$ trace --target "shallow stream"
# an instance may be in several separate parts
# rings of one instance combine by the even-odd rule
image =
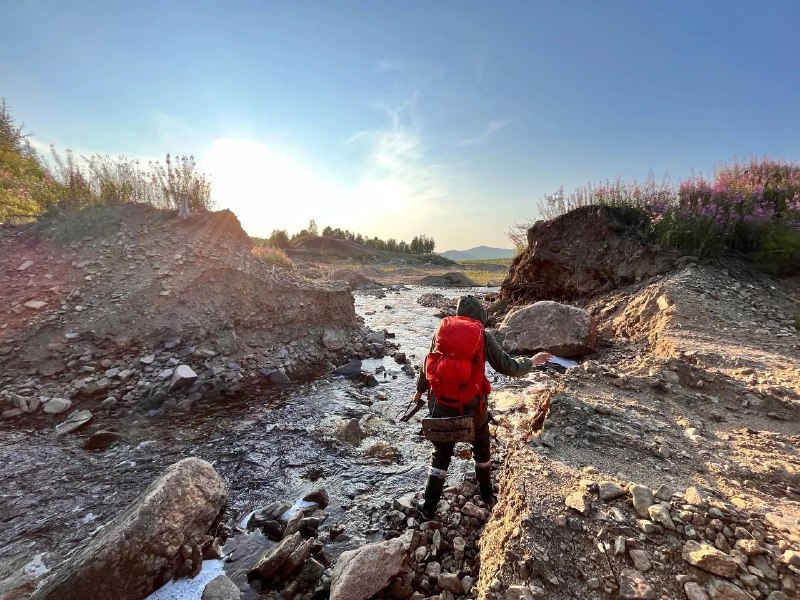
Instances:
[[[329,517],[322,526],[342,525],[350,541],[328,545],[333,554],[383,537],[374,522],[395,497],[422,489],[431,446],[421,437],[418,421],[398,423],[414,391],[415,378],[405,374],[391,356],[363,361],[363,371],[377,373],[378,386],[361,389],[347,379],[330,377],[266,392],[264,396],[201,406],[188,415],[172,414],[156,418],[139,418],[123,425],[130,444],[119,444],[102,453],[89,453],[81,448],[84,436],[76,435],[58,441],[50,430],[0,430],[0,452],[6,459],[0,470],[0,546],[13,561],[0,570],[0,582],[14,570],[40,576],[80,547],[170,464],[186,456],[198,456],[212,463],[228,484],[230,492],[228,523],[240,522],[250,511],[276,500],[293,500],[322,485],[330,492]],[[435,309],[421,307],[416,301],[423,292],[457,296],[466,290],[417,287],[378,294],[356,293],[355,308],[372,330],[388,329],[412,366],[420,365],[439,319],[433,316]],[[224,547],[234,560],[223,565],[226,572],[238,583],[267,542],[258,534],[236,536]],[[357,418],[366,437],[356,446],[333,435],[338,420]],[[163,589],[157,598],[200,598],[201,586]],[[450,481],[460,481],[472,462],[455,459],[450,472]],[[371,457],[369,449],[379,442],[394,458]]]

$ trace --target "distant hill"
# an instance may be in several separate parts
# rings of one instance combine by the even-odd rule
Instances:
[[[505,258],[512,258],[515,254],[515,250],[513,249],[486,247],[488,246],[480,246],[465,250],[450,250],[438,254],[453,261],[479,260],[494,259]]]

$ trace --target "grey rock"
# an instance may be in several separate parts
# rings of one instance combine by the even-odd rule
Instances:
[[[684,590],[687,600],[709,600],[708,596],[705,590],[698,584],[694,582],[686,582],[684,585]]]
[[[3,411],[0,415],[3,419],[9,419],[17,417],[23,414],[22,410],[18,408],[14,408],[12,409],[8,409]]]
[[[322,334],[321,340],[324,347],[330,350],[336,351],[344,348],[347,343],[347,337],[344,331],[340,329],[326,328]]]
[[[735,559],[712,546],[706,543],[700,543],[689,539],[685,544],[682,550],[682,556],[685,561],[694,566],[719,576],[728,577],[733,577],[736,573],[738,569],[738,564]]]
[[[353,445],[358,445],[365,436],[357,419],[350,419],[338,422],[335,429],[335,434],[337,438]]]
[[[633,562],[636,569],[641,572],[645,572],[649,571],[652,567],[652,565],[647,554],[644,550],[638,549],[633,549],[628,552]]]
[[[503,348],[510,352],[532,352],[543,350],[561,356],[580,356],[594,352],[598,341],[597,328],[593,317],[585,310],[572,306],[551,301],[540,301],[513,311],[508,314],[498,328],[498,335],[503,338]]]
[[[178,365],[174,371],[170,383],[170,390],[176,390],[183,389],[192,385],[197,379],[197,374],[187,365]]]
[[[649,518],[648,508],[652,505],[654,500],[652,491],[649,487],[637,484],[633,484],[629,486],[629,490],[633,498],[634,507],[638,515],[643,518]]]
[[[62,563],[32,595],[35,600],[71,600],[77,598],[113,598],[117,600],[138,600],[147,596],[177,572],[181,547],[201,545],[211,525],[219,514],[227,498],[225,484],[210,464],[197,458],[187,458],[167,468],[135,501],[108,523],[80,550]]]
[[[463,588],[458,574],[446,572],[438,574],[437,580],[437,584],[442,590],[446,590],[459,595],[463,594]]]
[[[669,530],[675,530],[675,526],[668,509],[664,504],[653,504],[648,509],[648,513],[652,521],[661,525]]]
[[[362,362],[356,359],[350,361],[346,364],[334,370],[333,373],[335,375],[339,375],[349,377],[355,376],[361,373],[362,366]]]
[[[623,496],[626,494],[625,488],[615,483],[608,481],[600,481],[599,486],[598,493],[601,500],[608,502]]]
[[[59,435],[63,435],[74,431],[86,424],[94,417],[90,410],[77,410],[72,412],[66,420],[56,426],[56,433]]]
[[[330,600],[367,600],[389,585],[392,578],[399,574],[403,568],[406,560],[406,554],[401,542],[395,539],[380,543],[367,545],[355,550],[343,552],[334,568],[331,583]]]
[[[225,574],[220,574],[206,585],[201,596],[201,600],[240,600],[241,594],[239,589]]]
[[[619,576],[620,596],[621,600],[655,600],[658,596],[654,589],[638,571],[630,569],[624,569]]]
[[[280,543],[264,552],[253,564],[248,574],[248,580],[259,579],[268,579],[276,575],[284,564],[292,554],[296,550],[303,544],[303,540],[298,531],[282,539]]]
[[[48,402],[44,404],[43,412],[50,414],[59,414],[67,411],[72,405],[71,400],[63,398],[51,398]]]
[[[711,600],[754,600],[752,596],[733,583],[715,578],[711,578],[706,584],[706,589]]]

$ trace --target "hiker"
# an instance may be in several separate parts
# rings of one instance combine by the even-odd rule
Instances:
[[[523,376],[534,367],[551,359],[552,355],[541,351],[531,359],[524,357],[514,358],[505,353],[493,336],[484,334],[488,315],[480,301],[470,294],[459,298],[455,317],[445,317],[437,329],[423,367],[418,378],[414,402],[419,402],[424,392],[428,391],[428,405],[431,417],[440,418],[472,415],[475,433],[472,445],[475,473],[482,499],[492,507],[494,500],[491,476],[489,420],[487,401],[491,387],[485,375],[484,361],[488,361],[494,370],[507,376]],[[422,505],[419,510],[423,517],[429,520],[434,518],[455,446],[455,442],[432,442],[434,447]]]

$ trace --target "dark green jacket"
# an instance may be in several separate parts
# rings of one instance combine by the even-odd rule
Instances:
[[[525,357],[515,358],[504,352],[492,334],[484,333],[484,357],[496,372],[509,376],[523,376],[532,370],[532,363],[530,359]],[[486,310],[478,300],[472,296],[462,296],[459,300],[457,307],[457,315],[469,317],[477,320],[485,325],[487,320]],[[417,382],[417,391],[424,392],[428,390],[424,360]],[[435,336],[430,348],[431,352],[435,344]]]

